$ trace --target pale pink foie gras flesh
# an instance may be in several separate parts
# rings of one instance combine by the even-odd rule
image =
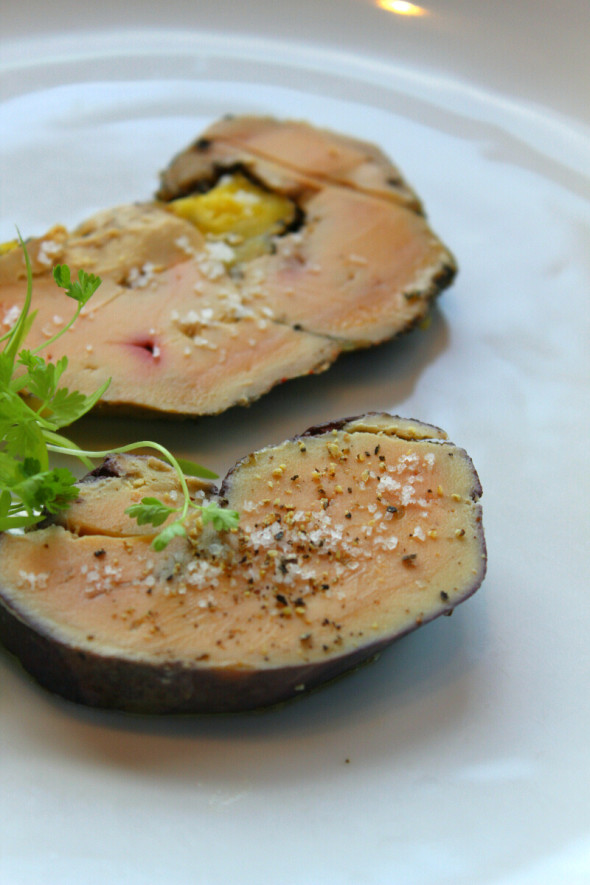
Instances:
[[[100,404],[120,409],[176,415],[214,414],[255,399],[283,380],[324,370],[344,351],[374,345],[409,329],[423,319],[434,297],[453,280],[456,270],[454,258],[429,227],[419,201],[393,164],[374,146],[301,123],[254,117],[237,117],[215,123],[164,171],[156,200],[100,212],[71,232],[59,226],[27,242],[34,269],[34,307],[39,313],[27,343],[33,348],[49,338],[74,307],[52,281],[52,267],[59,262],[100,275],[104,282],[74,327],[45,353],[55,360],[66,353],[70,364],[63,382],[89,395],[108,378],[113,379]],[[295,213],[288,225],[266,238],[262,249],[242,259],[228,245],[172,211],[180,198],[206,191],[237,170],[267,193],[286,198]],[[24,299],[24,262],[19,248],[0,256],[0,322],[7,331]]]

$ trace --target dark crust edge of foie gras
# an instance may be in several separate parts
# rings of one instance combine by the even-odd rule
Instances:
[[[482,554],[480,569],[460,597],[401,632],[381,638],[356,649],[315,663],[270,668],[217,668],[200,665],[189,666],[179,661],[146,662],[83,650],[55,638],[46,629],[27,622],[3,596],[0,577],[0,643],[18,659],[25,670],[43,687],[69,701],[91,707],[143,714],[182,714],[251,712],[280,705],[328,683],[378,656],[380,652],[399,639],[442,615],[448,614],[477,591],[484,579],[487,565],[487,554],[482,520],[476,525]],[[339,429],[353,421],[385,414],[373,412],[312,427],[286,441],[291,442]],[[458,449],[470,465],[473,476],[472,500],[477,501],[482,492],[478,475],[468,454],[463,449]],[[222,500],[229,490],[231,478],[246,456],[228,471],[220,489]],[[98,481],[104,463],[81,480]],[[415,420],[417,426],[437,428]],[[103,476],[114,476],[108,466]],[[442,439],[441,445],[454,445]]]
[[[485,559],[482,559],[482,570],[464,594],[451,605],[394,636],[386,637],[348,653],[312,664],[263,669],[234,669],[189,667],[179,662],[149,663],[84,651],[62,642],[28,624],[0,597],[0,639],[7,650],[17,657],[24,669],[43,687],[69,701],[91,707],[143,714],[183,714],[249,712],[279,705],[327,684],[373,659],[393,642],[442,615],[447,614],[477,591],[485,575]]]

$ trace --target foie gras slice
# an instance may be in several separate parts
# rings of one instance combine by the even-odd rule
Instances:
[[[104,283],[85,308],[74,329],[50,347],[53,360],[67,354],[70,363],[63,383],[88,395],[110,377],[112,382],[99,404],[122,411],[182,415],[217,414],[236,404],[252,402],[283,380],[324,371],[344,351],[373,345],[413,328],[424,318],[435,296],[453,281],[457,262],[429,226],[419,200],[378,148],[301,123],[249,117],[218,122],[174,159],[163,175],[156,200],[101,211],[70,231],[58,225],[27,243],[34,270],[34,307],[39,312],[28,341],[33,348],[48,340],[74,307],[52,281],[52,267],[61,262],[100,275]],[[8,331],[25,298],[24,260],[19,248],[0,254],[0,332]]]
[[[485,574],[486,555],[479,500],[482,489],[470,458],[438,429],[424,423],[378,414],[335,422],[247,456],[230,471],[218,493],[224,503],[240,512],[239,530],[218,534],[195,519],[186,538],[177,538],[160,554],[150,546],[151,534],[123,514],[128,505],[153,492],[167,502],[180,492],[173,471],[157,459],[118,455],[80,484],[80,499],[60,521],[20,536],[4,534],[0,541],[0,637],[42,685],[72,700],[96,706],[151,713],[236,711],[276,704],[305,692],[367,660],[397,638],[456,607],[478,588]],[[205,502],[217,493],[207,484],[195,483],[191,492]]]

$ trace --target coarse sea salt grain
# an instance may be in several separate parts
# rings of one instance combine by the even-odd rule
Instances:
[[[409,466],[414,465],[418,462],[419,458],[416,453],[409,453],[399,457],[398,462],[397,468],[397,472],[401,473]]]
[[[128,272],[126,280],[128,286],[133,289],[139,289],[147,287],[154,280],[155,266],[152,262],[145,262],[140,268],[136,267],[132,267]]]
[[[235,251],[226,243],[222,241],[211,241],[206,244],[206,250],[212,260],[220,262],[224,264],[232,262],[235,258]]]
[[[192,560],[187,569],[187,577],[186,582],[192,587],[199,589],[208,586],[217,586],[219,582],[218,579],[222,571],[221,567],[208,562],[205,560]],[[205,601],[205,607],[209,604]],[[200,600],[199,605],[204,602]]]
[[[375,545],[389,551],[396,549],[398,545],[398,538],[394,536],[390,536],[387,538],[379,538],[375,539]]]
[[[408,483],[409,484],[404,485],[401,492],[401,502],[403,506],[407,506],[409,503],[413,503],[415,501],[414,494],[415,496],[415,491],[412,485]]]
[[[12,328],[16,322],[20,315],[21,310],[17,305],[13,305],[4,312],[3,320],[2,321],[3,325]]]
[[[251,214],[253,207],[261,202],[261,198],[258,194],[252,193],[242,189],[239,189],[233,193],[233,199],[242,205],[246,211],[246,214]]]
[[[192,246],[187,236],[183,235],[175,240],[173,243],[187,255],[191,257],[195,257],[199,254],[196,248]]]
[[[245,501],[242,505],[242,511],[247,512],[253,512],[261,506],[261,502]]]
[[[42,264],[49,267],[52,266],[54,257],[62,251],[62,245],[51,240],[43,240],[40,244],[36,259]]]
[[[396,491],[401,488],[401,484],[390,476],[382,476],[380,479],[380,486],[385,489],[392,491]]]
[[[19,577],[28,584],[31,590],[46,589],[49,576],[49,573],[41,573],[27,572],[23,570],[19,570]]]

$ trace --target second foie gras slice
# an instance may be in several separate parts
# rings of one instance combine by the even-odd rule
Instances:
[[[177,538],[159,555],[151,549],[149,533],[133,531],[131,519],[126,526],[120,505],[153,492],[173,497],[178,490],[171,471],[154,460],[119,457],[80,487],[81,501],[60,524],[0,539],[2,562],[0,625],[3,640],[42,684],[82,703],[147,712],[189,712],[249,709],[285,700],[348,670],[398,637],[455,607],[477,589],[485,572],[485,549],[479,503],[480,485],[469,457],[430,425],[378,415],[313,429],[301,437],[256,452],[239,462],[226,478],[221,491],[229,506],[241,512],[238,531],[219,535],[195,522],[187,539]],[[192,491],[205,501],[212,491],[201,485]],[[115,533],[105,501],[112,501],[117,525]]]

